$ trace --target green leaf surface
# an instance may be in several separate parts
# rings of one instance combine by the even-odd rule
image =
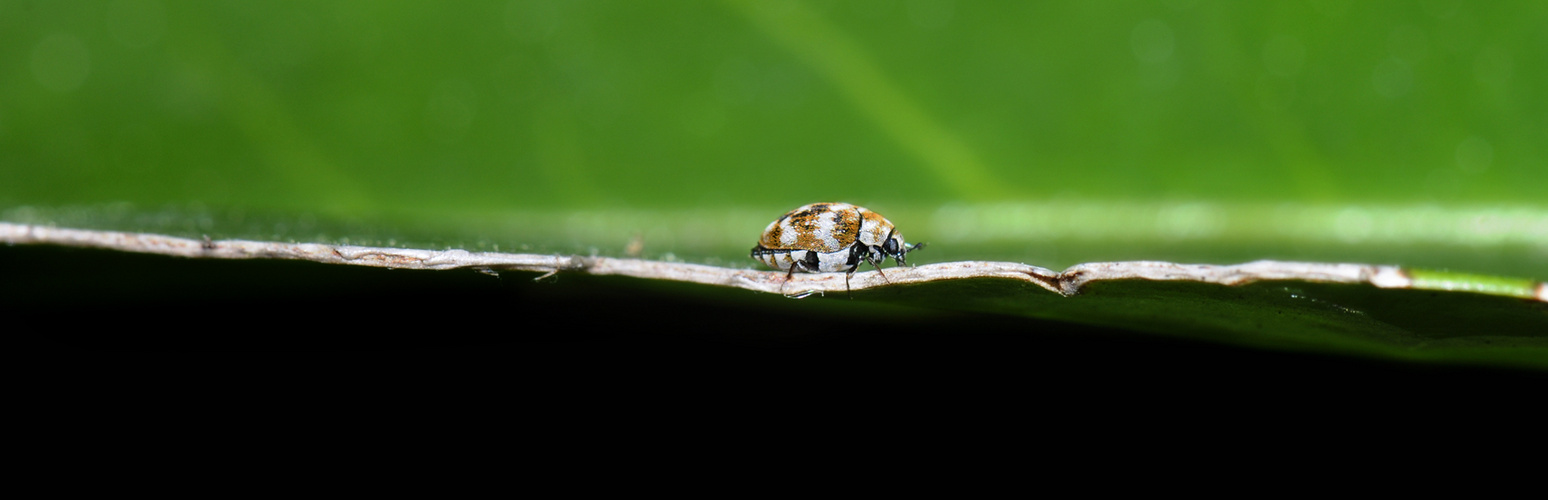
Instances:
[[[1347,292],[1353,285],[1306,284],[1309,299],[1284,298],[1286,284],[1229,288],[1252,313],[1231,316],[1228,300],[1185,285],[1106,283],[1079,297],[1028,297],[1064,321],[1145,330],[1146,320],[1101,312],[1152,299],[1177,325],[1166,329],[1225,339],[1261,331],[1267,346],[1295,336],[1347,352],[1441,352],[1416,346],[1459,341],[1527,325],[1537,309],[1485,314],[1548,276],[1548,95],[1548,6],[1540,2],[1212,2],[988,4],[944,1],[466,2],[457,8],[363,1],[230,3],[124,1],[0,1],[0,169],[0,221],[178,236],[649,258],[751,269],[746,254],[763,226],[790,208],[816,201],[848,201],[886,214],[911,240],[931,243],[910,262],[1010,261],[1058,269],[1085,262],[1144,260],[1228,264],[1264,259],[1402,265],[1427,291]],[[1360,327],[1332,325],[1326,303],[1364,313],[1370,330],[1329,340],[1315,332]],[[1015,314],[1021,309],[919,297],[910,304]],[[1297,314],[1278,322],[1264,312],[1283,305]]]
[[[1384,290],[1362,285],[1292,282],[1268,282],[1232,287],[1198,283],[1132,280],[1092,283],[1079,295],[1064,298],[1027,285],[1003,282],[934,284],[909,289],[899,300],[915,304],[1092,324],[1177,337],[1270,349],[1339,353],[1422,361],[1548,368],[1548,303],[1502,297],[1417,290]]]

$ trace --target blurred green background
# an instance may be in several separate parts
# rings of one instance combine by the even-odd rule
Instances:
[[[1266,258],[1390,263],[1548,279],[1548,15],[1546,2],[1362,1],[953,2],[948,0],[755,2],[505,1],[428,2],[316,1],[0,0],[0,220],[215,236],[620,254],[633,237],[644,242],[644,256],[752,267],[745,255],[766,223],[801,203],[834,200],[863,204],[890,217],[911,240],[933,244],[913,262],[1000,258],[1056,268],[1083,261],[1129,259],[1229,262]]]

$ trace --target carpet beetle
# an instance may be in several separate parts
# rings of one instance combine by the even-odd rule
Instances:
[[[906,265],[906,253],[922,248],[924,244],[907,245],[891,221],[865,208],[845,203],[814,203],[792,210],[767,226],[756,247],[751,250],[751,257],[777,269],[787,270],[787,280],[795,272],[846,272],[846,284],[861,262],[871,263],[881,273],[880,264],[890,257],[900,265]]]

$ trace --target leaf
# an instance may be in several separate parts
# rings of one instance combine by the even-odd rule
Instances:
[[[1249,311],[1330,309],[1264,329],[1273,335],[1208,334],[1207,338],[1399,357],[1463,360],[1490,349],[1474,332],[1514,331],[1516,312],[1484,313],[1521,295],[1548,276],[1548,150],[1544,150],[1547,68],[1541,28],[1548,14],[1536,2],[1304,4],[1162,2],[1154,5],[756,2],[498,2],[453,9],[363,2],[278,4],[117,2],[104,10],[0,3],[0,59],[17,63],[0,76],[0,221],[71,229],[147,233],[185,238],[638,259],[745,270],[758,229],[788,209],[815,201],[848,201],[887,215],[911,240],[931,243],[914,263],[1009,262],[1063,270],[1082,263],[1156,261],[1221,265],[1256,261],[1356,263],[1402,268],[1428,293],[1357,285],[1259,283],[1240,286],[1105,282],[1072,297],[1029,295],[1052,318],[1152,332],[1218,331],[1203,319],[1150,322],[1123,311],[1232,308],[1206,290],[1241,294]],[[1396,330],[1328,339],[1319,328],[1361,318]],[[919,307],[1022,313],[978,303],[917,296]],[[1157,298],[1154,307],[1105,297],[1108,289]],[[1273,318],[1242,313],[1233,333]],[[905,288],[957,293],[958,282]],[[629,280],[586,281],[611,290]]]
[[[1012,262],[950,262],[847,275],[842,273],[799,274],[722,268],[695,264],[595,257],[432,250],[228,240],[194,240],[150,234],[90,231],[0,223],[0,240],[12,244],[52,244],[211,259],[294,259],[346,265],[426,270],[476,269],[491,274],[508,270],[541,272],[538,281],[560,274],[616,275],[755,290],[798,298],[843,293],[920,307],[997,313],[1092,324],[1261,347],[1286,348],[1426,360],[1548,368],[1548,284],[1488,277],[1407,270],[1386,266],[1262,261],[1235,266],[1183,265],[1161,262],[1087,263],[1059,272]]]

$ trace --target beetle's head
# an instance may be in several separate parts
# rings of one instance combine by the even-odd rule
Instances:
[[[920,249],[924,247],[924,243],[912,244],[905,243],[903,237],[894,231],[886,240],[882,245],[881,250],[883,255],[892,257],[901,265],[906,263],[906,253]]]

